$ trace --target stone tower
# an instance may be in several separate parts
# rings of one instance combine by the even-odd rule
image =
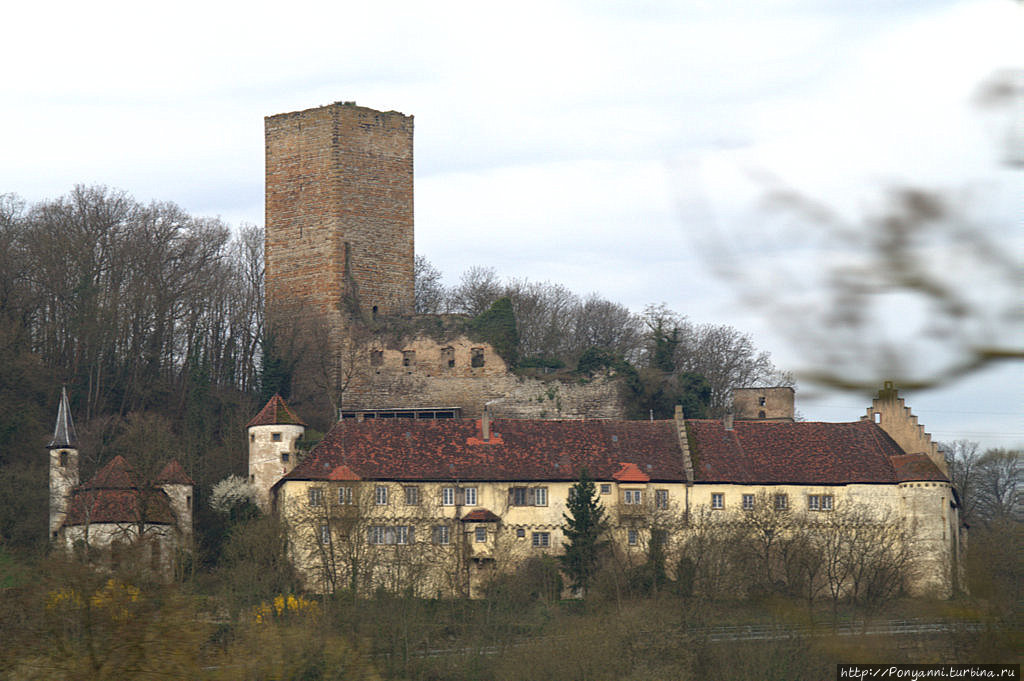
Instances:
[[[59,531],[65,520],[71,491],[79,484],[79,454],[77,436],[72,420],[66,388],[62,388],[53,438],[48,445],[49,453],[49,530],[51,539],[56,538]]]
[[[397,112],[382,112],[345,102],[307,110],[270,116],[265,119],[266,186],[266,246],[265,250],[267,319],[271,325],[309,330],[306,324],[322,325],[329,339],[344,330],[348,315],[402,314],[412,312],[414,275],[413,191],[413,118]]]
[[[295,467],[298,450],[296,444],[304,435],[306,425],[294,412],[280,396],[275,394],[264,407],[247,425],[249,440],[249,481],[256,489],[258,505],[265,511],[270,508],[270,489],[274,484]]]

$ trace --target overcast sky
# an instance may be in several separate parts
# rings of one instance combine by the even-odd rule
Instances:
[[[713,236],[750,272],[803,272],[829,259],[765,216],[764,196],[781,185],[828,206],[854,226],[879,210],[891,188],[911,186],[942,192],[970,224],[980,225],[1009,252],[1024,252],[1021,225],[1024,172],[1003,164],[1007,154],[1024,157],[1024,108],[979,108],[977,90],[995,72],[1024,67],[1024,4],[1007,0],[969,2],[791,0],[575,2],[522,2],[511,5],[459,2],[105,2],[18,3],[5,9],[0,96],[0,188],[32,202],[63,195],[76,184],[101,184],[125,190],[139,200],[171,200],[195,215],[219,216],[231,224],[263,223],[263,117],[344,100],[416,116],[416,252],[427,256],[453,284],[469,265],[493,266],[501,275],[561,283],[582,295],[595,291],[640,311],[646,304],[663,302],[697,322],[727,323],[751,333],[783,369],[804,369],[808,353],[781,333],[777,313],[741,304],[747,280],[716,276],[724,252],[707,249]],[[992,447],[1024,444],[1024,370],[1005,364],[937,391],[905,394],[909,404],[937,439],[972,438]],[[855,420],[870,403],[867,395],[829,393],[801,382],[797,408],[810,420]],[[967,266],[954,275],[963,286],[987,293],[984,273]],[[997,331],[1021,342],[1020,327]]]

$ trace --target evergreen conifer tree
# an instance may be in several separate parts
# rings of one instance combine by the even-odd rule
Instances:
[[[563,531],[567,541],[563,543],[565,554],[559,557],[563,568],[570,580],[571,587],[584,594],[597,569],[600,556],[607,542],[604,538],[607,528],[604,508],[597,497],[596,486],[585,468],[581,473],[579,481],[571,488],[567,506],[568,513],[563,515],[564,520]]]

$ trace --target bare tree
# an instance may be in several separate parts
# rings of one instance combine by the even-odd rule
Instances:
[[[414,262],[414,309],[417,314],[437,314],[443,312],[448,295],[447,288],[443,285],[441,272],[424,256],[416,254]]]
[[[480,314],[487,310],[496,300],[504,295],[504,288],[494,268],[475,266],[469,268],[461,275],[459,284],[450,291],[448,306],[450,311],[475,316]]]

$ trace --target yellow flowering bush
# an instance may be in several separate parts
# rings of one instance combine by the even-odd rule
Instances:
[[[253,614],[255,622],[260,623],[268,622],[272,618],[280,618],[290,615],[306,615],[315,613],[317,609],[317,603],[302,596],[297,597],[292,594],[285,595],[279,594],[270,603],[264,602],[254,608]]]

